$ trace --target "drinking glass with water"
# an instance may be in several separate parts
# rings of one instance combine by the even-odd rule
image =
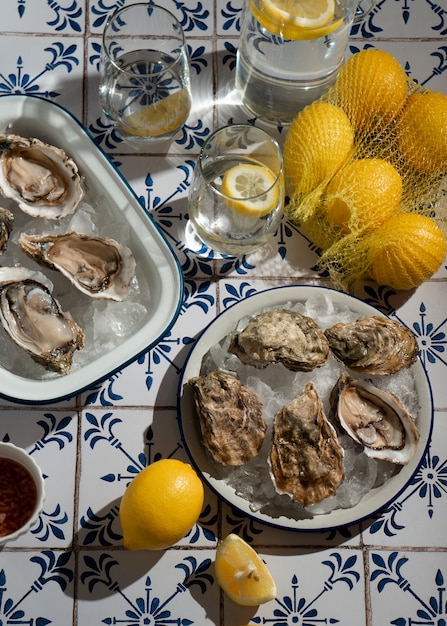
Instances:
[[[104,113],[114,124],[124,140],[136,146],[172,137],[187,119],[191,108],[191,99],[188,55],[183,31],[179,21],[167,10],[154,4],[138,3],[122,7],[108,18],[103,34],[101,60],[100,99]]]
[[[216,252],[237,257],[251,252],[263,245],[273,236],[283,215],[284,199],[284,185],[281,150],[277,142],[261,129],[248,124],[236,124],[220,128],[206,140],[199,155],[189,193],[188,214],[196,236]]]

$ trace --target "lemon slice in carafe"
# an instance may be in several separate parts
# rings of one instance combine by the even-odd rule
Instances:
[[[274,34],[285,38],[298,40],[303,39],[315,39],[327,35],[341,25],[342,19],[334,20],[335,10],[335,0],[250,0],[249,4],[254,17],[266,28]]]

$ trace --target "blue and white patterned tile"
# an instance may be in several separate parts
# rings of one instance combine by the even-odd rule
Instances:
[[[43,474],[46,495],[43,510],[37,523],[25,534],[20,537],[10,546],[40,548],[45,545],[63,548],[70,546],[73,539],[73,525],[77,444],[77,415],[69,412],[49,411],[26,410],[16,411],[0,410],[0,441],[9,441],[27,450],[39,466]]]
[[[187,219],[187,198],[195,164],[194,157],[186,158],[175,156],[167,156],[162,159],[153,156],[149,156],[143,160],[136,157],[119,157],[117,164],[118,168],[129,183],[137,196],[141,205],[151,216],[170,246],[179,258],[184,255],[185,245],[185,230]]]
[[[447,622],[447,609],[444,596],[445,592],[445,582],[447,578],[447,561],[445,552],[435,553],[428,551],[420,552],[371,550],[369,557],[369,569],[371,604],[371,626],[380,626],[387,624],[393,624],[401,626],[411,626],[417,624],[422,626],[437,625],[441,626]]]
[[[173,13],[182,26],[187,40],[191,34],[198,35],[211,35],[213,32],[214,10],[214,3],[207,3],[197,2],[191,7],[190,3],[180,2],[176,0],[158,0],[157,4],[165,8]],[[104,28],[106,20],[114,11],[119,9],[124,5],[131,4],[131,1],[119,0],[111,0],[107,3],[102,0],[90,0],[89,15],[91,33],[101,34]]]
[[[83,419],[81,452],[83,471],[81,478],[79,492],[79,520],[78,541],[81,546],[122,546],[122,532],[119,520],[119,506],[122,495],[133,477],[149,464],[162,458],[176,458],[189,462],[181,440],[175,411],[156,409],[135,410],[114,408],[113,410],[94,409],[84,412]],[[214,544],[217,531],[217,508],[216,497],[207,491],[205,502],[200,520],[179,543],[183,545],[199,546]],[[99,454],[102,462],[97,463]]]
[[[69,552],[52,552],[48,550],[44,550],[35,552],[19,551],[14,553],[5,551],[1,552],[0,575],[0,624],[41,624],[71,624],[73,619],[74,601],[74,579],[73,575],[74,561],[74,555]]]
[[[441,402],[445,395],[445,382],[447,369],[447,360],[445,356],[447,341],[447,318],[443,303],[445,294],[440,284],[434,281],[422,284],[398,309],[397,313],[399,318],[415,333],[419,347],[419,355],[429,377],[435,407],[445,407],[445,402]]]
[[[345,549],[309,552],[292,548],[259,548],[258,552],[267,565],[278,587],[278,595],[276,599],[254,608],[236,606],[230,599],[224,598],[224,626],[230,626],[249,622],[255,624],[301,624],[308,626],[340,623],[346,626],[365,626],[365,592],[363,580],[363,559],[361,551],[353,549]]]
[[[83,42],[81,38],[63,38],[59,40],[55,37],[28,37],[17,35],[14,39],[14,53],[10,52],[11,42],[8,38],[0,37],[0,58],[4,59],[1,64],[0,83],[0,95],[22,94],[40,96],[58,104],[70,110],[78,119],[82,120],[82,100],[78,97],[83,85]]]
[[[360,37],[367,39],[376,38],[382,40],[386,38],[396,39],[413,38],[437,38],[442,39],[447,34],[447,0],[439,0],[435,3],[431,0],[377,0],[375,7],[360,26],[354,30],[353,36]]]
[[[365,545],[380,545],[386,547],[395,547],[399,546],[441,548],[445,547],[445,520],[447,512],[447,432],[446,428],[447,418],[445,411],[437,411],[434,415],[433,435],[424,459],[407,488],[398,496],[394,502],[364,528],[363,535]]]
[[[70,35],[83,33],[85,29],[85,0],[65,0],[48,2],[47,0],[2,0],[2,32],[13,33],[52,33],[59,35]]]
[[[219,36],[227,36],[225,37],[239,36],[240,28],[240,24],[243,4],[243,0],[229,0],[216,3],[216,34]]]
[[[197,552],[191,552],[187,550],[170,550],[163,552],[81,552],[79,556],[80,582],[79,588],[78,615],[79,624],[176,624],[199,624],[205,626],[211,626],[220,623],[219,610],[219,590],[213,576],[214,550],[204,550]]]

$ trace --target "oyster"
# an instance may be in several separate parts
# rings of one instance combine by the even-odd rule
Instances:
[[[52,219],[58,219],[73,213],[83,197],[84,193],[76,164],[63,150],[45,143],[36,138],[27,138],[16,135],[0,134],[0,190],[4,197],[13,199],[23,211],[31,216]]]
[[[263,407],[254,391],[241,384],[240,380],[232,374],[219,370],[215,370],[206,375],[192,378],[187,382],[192,391],[199,420],[203,443],[215,461],[224,465],[233,466],[243,465],[258,454],[264,441],[267,427],[263,417]]]
[[[94,298],[99,298],[117,300],[124,300],[129,293],[131,281],[135,272],[135,260],[130,249],[112,239],[70,232],[65,234],[32,236],[22,233],[18,242],[21,249],[32,258],[38,262],[59,271],[65,276],[82,292]]]
[[[84,333],[68,313],[63,313],[59,304],[52,296],[52,283],[40,272],[36,272],[23,267],[1,267],[0,272],[0,319],[6,332],[17,345],[28,353],[37,362],[49,370],[64,374],[70,371],[74,352],[84,346]]]
[[[310,371],[316,367],[320,367],[326,362],[329,352],[328,342],[323,332],[313,319],[300,313],[280,308],[263,312],[251,318],[247,325],[243,330],[232,337],[228,351],[236,355],[242,363],[264,369],[269,363],[281,363],[287,368],[293,371]]]
[[[391,375],[402,369],[410,366],[416,361],[418,353],[417,340],[410,330],[397,321],[378,316],[369,316],[348,323],[340,322],[325,331],[331,350],[339,360],[352,370],[359,372],[380,375]]]
[[[370,457],[387,460],[397,464],[406,464],[415,452],[419,439],[419,432],[413,419],[401,401],[393,394],[380,389],[368,381],[363,379],[354,378],[345,372],[340,377],[331,395],[331,407],[334,415],[345,432],[364,447],[365,454]]]
[[[344,455],[343,449],[338,441],[336,431],[325,415],[322,403],[314,384],[309,382],[300,394],[275,415],[269,463],[275,484],[279,493],[287,493],[304,506],[314,504],[335,493],[344,475],[343,459]]]
[[[0,254],[3,254],[6,248],[9,237],[13,227],[14,220],[14,216],[9,210],[0,207]]]

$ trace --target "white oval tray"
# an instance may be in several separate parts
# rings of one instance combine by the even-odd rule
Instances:
[[[95,207],[91,219],[107,224],[107,234],[130,247],[135,257],[140,290],[138,294],[139,304],[143,304],[144,313],[130,333],[93,353],[91,358],[81,354],[86,348],[75,353],[72,371],[64,376],[48,374],[38,365],[28,369],[30,357],[24,352],[23,361],[8,367],[0,354],[0,395],[13,401],[41,404],[66,398],[106,378],[155,345],[168,331],[179,314],[183,293],[183,280],[178,261],[150,215],[143,208],[131,188],[108,158],[96,145],[88,133],[68,111],[57,105],[38,97],[14,95],[0,97],[0,131],[39,139],[61,148],[76,161],[86,188],[85,202]],[[54,294],[64,309],[64,294],[59,299],[56,286],[58,280],[53,270],[46,270],[24,256],[23,265],[42,271],[56,284]],[[0,205],[11,209],[20,223],[24,220],[19,209],[0,198]],[[92,303],[88,296],[78,295],[85,299],[85,306],[104,307],[104,301]],[[9,246],[15,245],[12,240],[0,261],[3,266],[8,265]],[[17,232],[15,223],[11,238]]]

